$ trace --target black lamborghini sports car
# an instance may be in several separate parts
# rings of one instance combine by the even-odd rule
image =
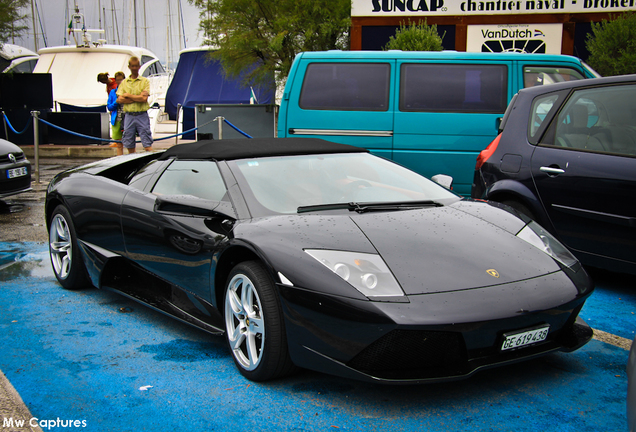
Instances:
[[[369,381],[392,383],[409,383],[464,378],[483,368],[524,360],[555,351],[573,351],[591,339],[592,331],[577,315],[594,286],[578,261],[541,226],[509,207],[495,203],[468,200],[423,177],[360,148],[313,139],[291,138],[209,141],[175,146],[164,152],[128,155],[101,161],[61,173],[51,181],[45,201],[52,267],[61,286],[73,290],[91,285],[111,289],[211,333],[225,335],[238,370],[251,380],[267,380],[290,373],[296,366]]]

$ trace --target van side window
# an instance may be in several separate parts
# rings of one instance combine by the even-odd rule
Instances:
[[[377,111],[387,111],[389,104],[390,65],[386,63],[313,63],[308,66],[302,88],[299,103],[300,108],[310,110]]]
[[[507,65],[441,64],[405,64],[401,65],[400,100],[399,107],[401,111],[442,112],[490,113],[503,113],[507,105]]]
[[[534,66],[525,66],[523,74],[524,78],[524,88],[536,86],[583,79],[585,78],[579,70],[567,67],[556,67]]]

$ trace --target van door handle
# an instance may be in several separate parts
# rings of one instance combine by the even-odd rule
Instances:
[[[540,171],[543,172],[548,173],[546,174],[556,175],[565,173],[565,170],[561,169],[562,168],[548,167],[540,167]]]

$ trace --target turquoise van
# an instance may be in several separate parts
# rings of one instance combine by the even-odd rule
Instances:
[[[376,154],[392,160],[428,177],[442,173],[454,177],[454,191],[469,197],[477,156],[497,135],[499,123],[511,98],[520,88],[600,76],[577,57],[559,55],[507,53],[472,53],[449,51],[433,52],[373,51],[328,51],[324,52],[304,52],[296,56],[288,77],[280,108],[277,131],[279,137],[299,136],[320,138],[367,148]]]

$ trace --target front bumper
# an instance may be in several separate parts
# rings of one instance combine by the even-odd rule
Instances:
[[[14,164],[0,164],[0,198],[2,198],[24,192],[31,190],[31,167],[29,161],[24,160]],[[27,171],[27,175],[9,179],[6,172],[11,169],[19,168],[26,167]]]
[[[457,380],[469,377],[479,370],[530,359],[556,351],[573,351],[585,345],[592,337],[592,329],[577,316],[592,288],[583,294],[574,289],[571,281],[560,272],[551,277],[552,286],[544,291],[557,291],[554,285],[563,279],[569,280],[570,289],[559,294],[564,301],[549,299],[554,305],[542,308],[518,307],[533,301],[521,298],[523,292],[530,293],[527,283],[517,283],[514,288],[504,286],[430,295],[410,296],[410,303],[385,303],[356,300],[323,295],[305,290],[279,285],[284,313],[290,353],[295,364],[302,367],[337,375],[366,381],[399,384]],[[512,350],[501,351],[504,334],[546,324],[550,324],[550,331],[545,341]],[[533,302],[545,303],[539,291],[538,299]]]

